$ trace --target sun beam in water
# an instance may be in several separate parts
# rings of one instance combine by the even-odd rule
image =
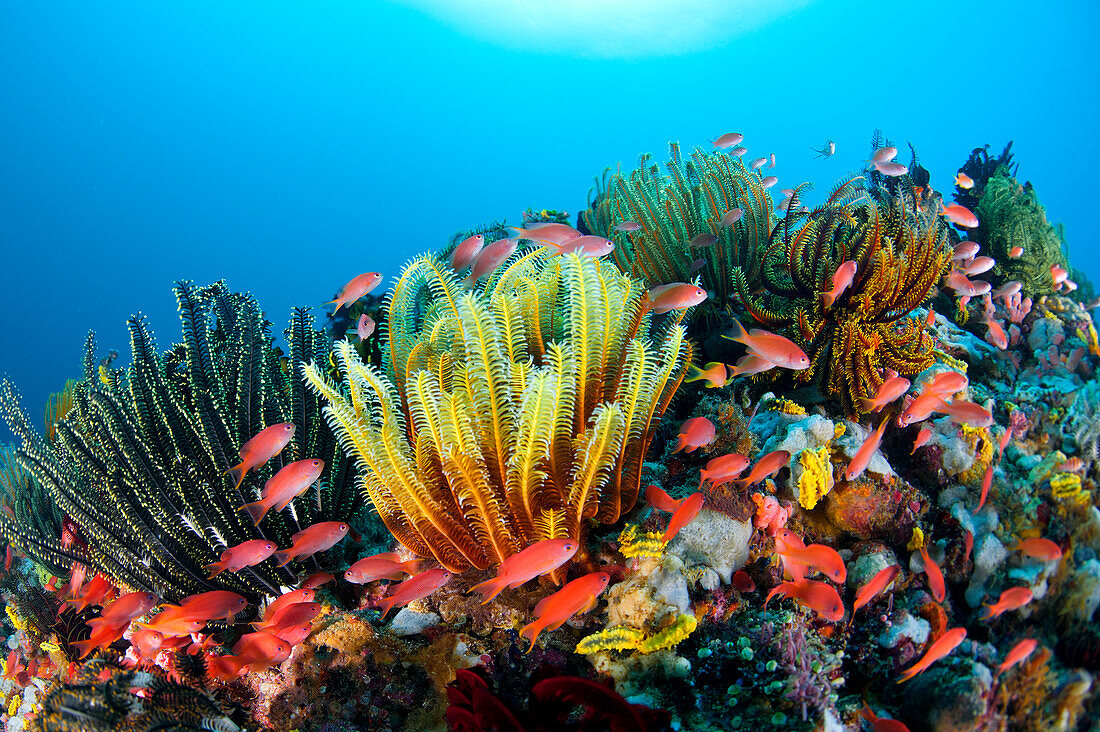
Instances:
[[[597,58],[640,58],[691,53],[721,45],[810,3],[813,0],[553,0],[393,0],[430,15],[464,33],[484,41],[527,51]]]

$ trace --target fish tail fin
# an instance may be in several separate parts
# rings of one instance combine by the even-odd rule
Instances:
[[[235,489],[238,489],[243,481],[248,469],[244,460],[242,462],[227,469],[224,474],[229,475],[235,482]]]
[[[234,656],[208,656],[207,671],[209,677],[218,679],[226,682],[234,680],[239,676],[242,665],[236,660]]]
[[[873,399],[868,397],[864,397],[859,400],[861,405],[866,413],[870,413],[875,411],[875,403]]]
[[[388,613],[394,606],[397,602],[392,598],[384,598],[379,601],[378,606],[382,611],[379,620],[384,619]]]
[[[85,640],[75,641],[70,644],[78,651],[78,659],[84,659],[93,649],[93,642],[90,638]]]
[[[249,503],[239,506],[238,510],[248,513],[254,524],[258,526],[270,508],[261,501],[257,502]]]
[[[723,335],[728,339],[748,345],[749,341],[748,333],[740,321],[735,317],[733,317],[730,328],[731,333],[728,335]]]
[[[834,304],[836,297],[835,293],[830,292],[822,293],[822,297],[823,307],[826,309],[830,308]]]
[[[909,680],[919,673],[921,671],[915,666],[902,673],[899,678],[897,682],[899,684],[903,683]]]
[[[333,317],[340,309],[343,305],[343,302],[338,298],[333,300],[323,303],[323,307],[324,306],[335,304],[336,306],[332,313]]]
[[[292,555],[291,550],[281,550],[274,553],[273,557],[277,559],[275,567],[282,567],[287,565],[291,561]]]
[[[411,576],[415,576],[419,571],[421,560],[417,559],[413,559],[401,563],[401,566],[404,571]]]
[[[486,604],[491,601],[506,588],[507,582],[502,576],[498,576],[477,584],[471,587],[470,591],[476,591],[483,594],[483,599],[481,604]]]
[[[519,632],[519,636],[529,640],[530,645],[525,654],[529,654],[533,649],[537,639],[544,627],[543,620],[537,620],[521,628]]]
[[[684,383],[689,383],[701,380],[705,378],[705,371],[697,366],[693,363],[689,363],[687,376],[683,379]]]
[[[208,565],[204,568],[211,571],[211,573],[207,579],[212,579],[217,576],[226,571],[227,568],[223,562],[219,561]]]

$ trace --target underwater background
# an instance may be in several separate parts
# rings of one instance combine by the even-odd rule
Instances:
[[[2,731],[645,732],[778,729],[805,732],[1100,732],[1100,349],[1091,160],[1100,71],[1096,3],[885,3],[814,0],[393,0],[388,2],[0,4],[0,594],[0,727]]]
[[[873,129],[915,147],[936,188],[946,188],[972,148],[987,144],[997,153],[1011,139],[1022,179],[1033,182],[1053,221],[1063,223],[1075,265],[1100,278],[1090,212],[1100,187],[1082,150],[1096,133],[1100,48],[1092,36],[1100,11],[1092,2],[1027,3],[691,2],[564,4],[556,15],[527,2],[110,3],[105,5],[6,3],[0,11],[0,153],[0,237],[5,255],[0,296],[3,363],[31,404],[39,404],[78,369],[83,336],[94,328],[105,347],[126,350],[125,318],[141,309],[158,332],[176,328],[170,284],[181,277],[203,283],[225,278],[232,288],[253,292],[277,323],[292,305],[316,305],[331,298],[349,270],[378,270],[390,281],[405,260],[477,222],[505,219],[514,224],[527,207],[579,211],[595,176],[620,162],[629,170],[642,152],[664,159],[667,141],[678,140],[689,150],[735,128],[745,133],[750,157],[776,152],[783,187],[812,180],[811,203],[866,159]],[[826,138],[837,141],[836,158],[813,160]]]

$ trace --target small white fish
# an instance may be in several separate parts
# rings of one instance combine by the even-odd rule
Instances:
[[[761,180],[761,184],[763,188],[767,189],[773,186],[778,182],[778,178],[775,176],[766,176]]]
[[[897,155],[898,151],[896,147],[889,146],[877,149],[873,154],[871,159],[866,162],[871,164],[889,162]]]
[[[642,228],[640,224],[634,221],[625,221],[614,226],[615,230],[622,232],[632,232],[640,230]]]
[[[739,145],[744,138],[743,133],[726,133],[717,138],[713,143],[713,146],[717,148],[728,148]]]
[[[362,313],[357,323],[356,332],[360,340],[366,340],[374,331],[376,325],[374,321],[364,313]]]
[[[815,152],[817,153],[816,158],[826,157],[824,158],[830,157],[835,154],[835,142],[828,139],[824,146],[820,150],[811,148]]]
[[[768,167],[773,169],[776,165],[776,157],[774,153],[769,154],[769,163]]]
[[[762,157],[753,160],[750,165],[750,170],[756,170],[763,166],[768,161],[766,157]]]
[[[739,157],[743,155],[747,152],[747,148],[740,146],[736,146],[729,150],[728,154],[735,157]]]
[[[743,218],[745,212],[740,208],[734,208],[724,213],[720,221],[720,225],[724,228],[728,228]]]
[[[887,176],[894,177],[904,175],[909,171],[908,167],[902,164],[888,161],[886,162],[877,162],[873,164],[877,171]]]

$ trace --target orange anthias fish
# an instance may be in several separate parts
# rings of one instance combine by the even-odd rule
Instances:
[[[1024,639],[1019,642],[1009,651],[1004,660],[997,668],[997,676],[1002,674],[1013,666],[1023,661],[1033,653],[1037,647],[1038,643],[1037,639]]]
[[[1017,245],[1009,249],[1008,254],[1009,258],[1019,258],[1023,254],[1024,250],[1022,246]]]
[[[1068,276],[1068,271],[1064,268],[1057,264],[1052,264],[1050,268],[1051,275],[1055,285],[1061,284],[1067,280]]]
[[[837,551],[825,545],[819,544],[811,544],[801,548],[796,547],[786,544],[780,549],[777,541],[777,550],[784,558],[793,560],[798,565],[809,567],[821,572],[835,582],[842,583],[846,580],[847,572],[843,560]],[[796,575],[795,580],[801,580]]]
[[[988,318],[983,321],[987,328],[986,340],[995,346],[1000,350],[1006,350],[1008,346],[1008,338],[1002,326],[995,320]]]
[[[792,370],[804,370],[810,366],[810,361],[808,357],[800,348],[787,338],[759,329],[747,331],[737,319],[733,317],[731,325],[731,333],[722,337],[744,344],[751,352],[760,358],[780,367]]]
[[[877,572],[872,578],[859,588],[853,606],[853,614],[859,609],[868,604],[885,591],[896,579],[900,572],[900,565],[891,565]]]
[[[990,619],[995,618],[1006,612],[1018,609],[1030,603],[1034,597],[1032,591],[1026,587],[1015,587],[1004,590],[995,604],[986,604],[987,612],[985,619]]]
[[[456,272],[460,272],[466,268],[475,258],[484,246],[484,234],[477,234],[467,238],[457,245],[448,259],[452,269]]]
[[[582,235],[580,231],[566,224],[544,222],[529,224],[526,229],[517,227],[509,227],[514,233],[512,239],[520,238],[538,242],[559,245]]]
[[[880,422],[877,428],[866,437],[844,470],[844,479],[850,482],[856,480],[865,470],[881,444],[885,428],[889,420],[884,418]]]
[[[967,208],[958,204],[953,204],[949,206],[945,206],[941,214],[945,216],[948,220],[965,228],[975,228],[979,226],[979,221],[975,215]]]
[[[878,717],[872,709],[865,703],[859,714],[868,722],[873,732],[910,732],[909,728],[903,723],[895,719],[890,719]]]
[[[292,646],[284,640],[270,633],[258,632],[242,636],[233,647],[234,655],[222,656],[210,656],[208,664],[208,672],[211,677],[226,681],[230,681],[237,678],[247,671],[261,671],[283,662],[290,656]]]
[[[707,291],[695,285],[682,283],[672,283],[651,288],[642,301],[642,306],[656,314],[663,314],[673,310],[680,310],[698,305],[707,299]]]
[[[916,450],[928,443],[933,435],[932,431],[926,427],[922,427],[914,441],[911,451],[911,455],[915,454]]]
[[[312,602],[315,597],[315,591],[310,589],[296,589],[283,594],[272,601],[264,608],[263,617],[263,621],[268,621],[272,619],[285,607],[295,604],[305,602]]]
[[[987,272],[995,266],[996,262],[993,258],[986,256],[980,256],[973,259],[960,267],[960,271],[969,276],[981,274]]]
[[[927,651],[919,661],[902,673],[897,683],[903,683],[930,667],[932,664],[950,654],[966,637],[966,628],[959,627],[948,630],[930,645]]]
[[[673,453],[683,451],[690,452],[710,444],[717,438],[714,424],[708,419],[704,417],[696,417],[686,420],[681,426],[678,441]]]
[[[955,184],[960,188],[966,190],[973,188],[975,182],[968,175],[961,171],[955,176]]]
[[[342,306],[353,304],[376,287],[382,281],[382,275],[377,272],[368,272],[359,275],[348,282],[340,291],[337,298],[324,304],[335,304],[336,306],[332,314],[336,314]]]
[[[729,375],[731,379],[737,376],[748,376],[770,370],[777,367],[776,365],[750,352],[738,359],[736,363],[729,371]]]
[[[165,605],[162,610],[148,622],[137,624],[140,629],[157,632],[162,639],[167,638],[183,637],[201,631],[207,620],[188,617],[184,609],[177,605]]]
[[[572,559],[579,547],[579,542],[572,539],[559,538],[539,541],[504,560],[499,566],[496,577],[475,585],[470,589],[483,594],[482,604],[488,603],[506,588],[514,590],[534,578],[554,571]]]
[[[917,397],[907,401],[906,405],[897,418],[898,427],[905,427],[926,420],[933,412],[942,411],[946,408],[946,404],[938,393],[923,393]]]
[[[249,470],[259,467],[281,452],[290,441],[295,433],[295,425],[290,423],[279,423],[270,426],[261,431],[242,446],[239,453],[242,462],[232,467],[226,472],[236,478],[236,484],[238,488]]]
[[[616,245],[609,239],[602,237],[590,235],[584,235],[570,240],[560,245],[546,245],[555,251],[549,256],[552,257],[574,253],[583,258],[599,258],[611,253]]]
[[[982,509],[987,498],[992,484],[996,463],[991,461],[987,467],[983,476],[981,487],[980,498],[979,503],[974,511],[975,515]]]
[[[292,546],[288,549],[277,551],[274,556],[278,559],[276,566],[282,567],[294,560],[304,559],[316,553],[327,550],[339,543],[348,533],[349,527],[346,523],[334,521],[315,523],[292,536]]]
[[[651,485],[646,488],[645,499],[646,503],[654,509],[669,513],[673,513],[681,504],[683,499],[674,499],[665,491],[657,485]]]
[[[519,635],[529,640],[531,644],[527,652],[533,650],[537,638],[543,630],[555,630],[576,614],[587,612],[596,606],[598,596],[607,588],[611,576],[605,572],[592,572],[568,583],[560,590],[540,601],[533,610],[535,620],[521,629]]]
[[[419,568],[420,560],[403,560],[398,553],[388,552],[365,557],[359,560],[350,566],[344,576],[346,581],[356,584],[365,584],[382,579],[398,580],[402,579],[403,575],[415,575]]]
[[[263,539],[257,539],[244,542],[228,549],[220,554],[220,561],[207,565],[207,569],[211,570],[210,579],[226,571],[237,572],[247,567],[255,566],[270,557],[278,547],[274,543]]]
[[[967,240],[961,242],[954,247],[952,261],[964,261],[972,259],[976,256],[980,248],[980,243]]]
[[[485,247],[476,257],[473,261],[470,274],[465,281],[466,285],[471,287],[484,277],[494,271],[515,252],[518,243],[517,239],[505,238],[493,242]]]
[[[948,396],[959,392],[966,388],[969,382],[967,377],[963,374],[953,370],[946,370],[938,373],[928,382],[924,385],[921,391],[921,396]]]
[[[839,265],[832,277],[832,289],[826,292],[822,293],[822,302],[825,309],[831,308],[836,301],[851,285],[857,272],[858,264],[855,260],[848,260]]]
[[[921,546],[919,551],[924,565],[924,569],[934,598],[938,603],[943,603],[946,596],[946,592],[945,579],[939,566],[930,556],[927,550],[926,546]]]
[[[749,459],[740,453],[731,453],[711,459],[701,471],[699,488],[702,488],[704,483],[709,483],[714,487],[719,487],[737,478],[749,465]]]
[[[376,325],[375,321],[364,313],[360,315],[360,316],[357,322],[356,331],[357,335],[361,341],[366,339],[374,332]]]
[[[137,591],[123,595],[103,608],[100,619],[114,623],[122,622],[127,624],[136,618],[146,614],[155,606],[159,598],[154,593]]]
[[[82,659],[94,650],[105,648],[122,639],[130,621],[115,622],[107,621],[102,618],[96,618],[86,623],[92,630],[91,635],[86,640],[76,641],[71,644],[79,653],[78,658]]]
[[[324,461],[319,459],[304,459],[287,464],[265,482],[259,501],[242,505],[238,510],[247,512],[257,526],[269,511],[273,508],[281,511],[287,507],[291,501],[310,487],[320,476],[324,468]]]
[[[860,400],[865,412],[871,413],[879,411],[905,394],[911,384],[909,379],[899,376],[894,376],[883,381],[873,398],[864,398]]]
[[[248,603],[244,597],[234,592],[222,590],[214,590],[185,597],[180,602],[179,607],[183,616],[191,619],[204,621],[217,619],[221,619],[226,623],[230,623],[235,615],[241,612],[247,607]],[[174,607],[168,604],[168,608]]]
[[[697,492],[681,500],[679,506],[670,518],[668,526],[662,537],[662,541],[666,543],[670,542],[682,528],[690,523],[696,518],[704,503],[704,493]]]
[[[446,585],[454,574],[442,568],[434,568],[421,573],[401,583],[391,587],[387,595],[379,601],[379,605],[382,609],[381,619],[385,617],[394,606],[404,606],[411,602],[426,597]]]
[[[1029,538],[1020,541],[1014,549],[1022,552],[1034,558],[1044,561],[1055,561],[1060,559],[1063,553],[1059,545],[1049,539],[1041,538]]]
[[[285,606],[271,618],[252,623],[253,628],[259,631],[269,632],[280,637],[284,631],[291,629],[311,621],[321,613],[322,607],[319,602],[302,602]]]
[[[785,450],[778,450],[767,454],[760,459],[745,478],[732,481],[736,487],[744,487],[761,482],[768,477],[772,477],[788,464],[790,457],[790,452]]]
[[[838,621],[842,619],[844,614],[844,608],[840,597],[835,588],[825,583],[812,580],[803,580],[799,582],[783,582],[768,593],[764,605],[765,609],[772,596],[780,595],[793,599],[830,621]]]
[[[330,573],[320,571],[312,574],[303,581],[300,586],[301,589],[315,589],[324,585],[335,581],[335,577]]]
[[[942,411],[949,415],[954,422],[980,428],[989,427],[993,425],[993,416],[990,410],[972,402],[963,400],[956,400],[946,404]]]
[[[66,603],[78,614],[82,612],[88,606],[101,604],[114,588],[106,576],[97,573],[82,589],[79,595]]]
[[[689,383],[702,380],[707,382],[707,388],[718,388],[722,387],[726,384],[727,376],[726,364],[719,362],[709,362],[701,369],[693,364],[689,364],[688,374],[684,380],[685,383]]]

